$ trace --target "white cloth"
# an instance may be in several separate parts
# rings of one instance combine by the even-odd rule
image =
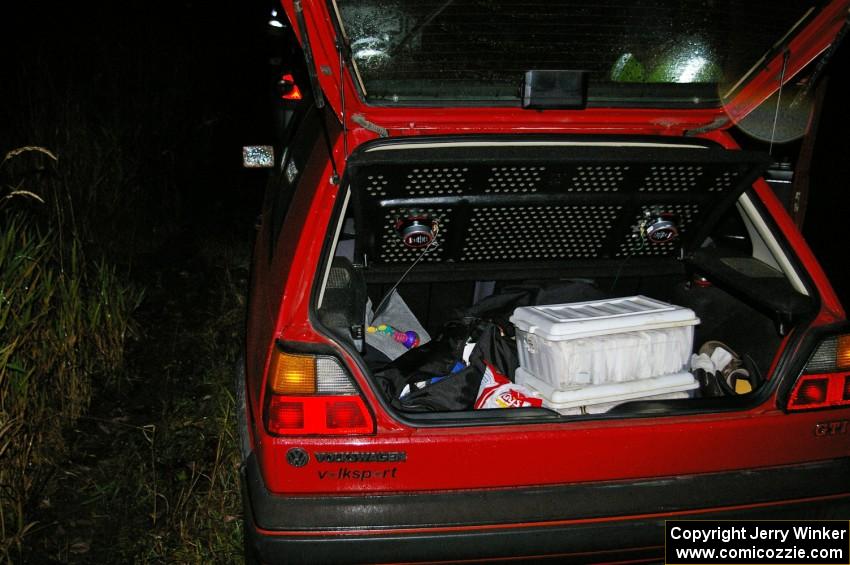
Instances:
[[[718,371],[723,371],[732,360],[733,356],[730,352],[720,347],[715,347],[715,348],[711,355],[711,359]]]
[[[717,370],[715,363],[707,354],[703,353],[698,355],[694,353],[691,357],[690,367],[692,372],[701,369],[708,373],[715,373]]]

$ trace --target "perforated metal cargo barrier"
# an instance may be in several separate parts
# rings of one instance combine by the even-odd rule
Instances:
[[[715,219],[755,180],[767,161],[758,153],[725,150],[706,141],[659,138],[613,138],[605,136],[582,137],[513,139],[476,138],[384,140],[362,147],[349,158],[348,179],[352,186],[357,236],[355,255],[373,265],[409,265],[421,252],[404,246],[394,226],[400,218],[419,216],[439,222],[437,246],[422,259],[427,265],[452,263],[472,267],[477,264],[529,262],[536,265],[567,260],[617,259],[627,257],[670,257],[702,240]],[[649,244],[640,232],[646,217],[662,213],[676,215],[680,236],[676,241]]]

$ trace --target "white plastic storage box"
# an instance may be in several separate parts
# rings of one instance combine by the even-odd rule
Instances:
[[[700,322],[692,310],[641,296],[554,305],[545,305],[517,308],[510,319],[517,329],[517,344],[521,375],[528,375],[551,386],[553,390],[567,390],[584,386],[624,382],[680,372],[686,369],[692,352],[694,326]]]
[[[543,406],[557,411],[563,414],[604,413],[621,403],[633,400],[667,399],[688,398],[691,391],[699,387],[698,382],[690,372],[684,371],[649,378],[595,385],[586,385],[574,386],[567,389],[557,389],[548,383],[534,377],[520,367],[516,372],[516,381],[535,390],[543,396]]]

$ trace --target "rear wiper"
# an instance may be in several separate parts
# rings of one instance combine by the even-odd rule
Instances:
[[[388,56],[393,56],[403,47],[409,42],[412,37],[439,15],[449,6],[455,1],[453,0],[448,0],[440,6],[433,10],[427,15],[401,38],[401,39],[388,49]]]

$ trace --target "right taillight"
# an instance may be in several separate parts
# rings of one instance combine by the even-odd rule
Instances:
[[[269,386],[265,415],[266,429],[274,435],[346,435],[369,434],[374,432],[374,419],[347,371],[335,357],[320,355],[287,353],[275,347],[270,365],[268,379]]]
[[[829,337],[823,340],[810,358],[790,395],[787,409],[793,411],[809,410],[845,406],[850,406],[850,334]]]

